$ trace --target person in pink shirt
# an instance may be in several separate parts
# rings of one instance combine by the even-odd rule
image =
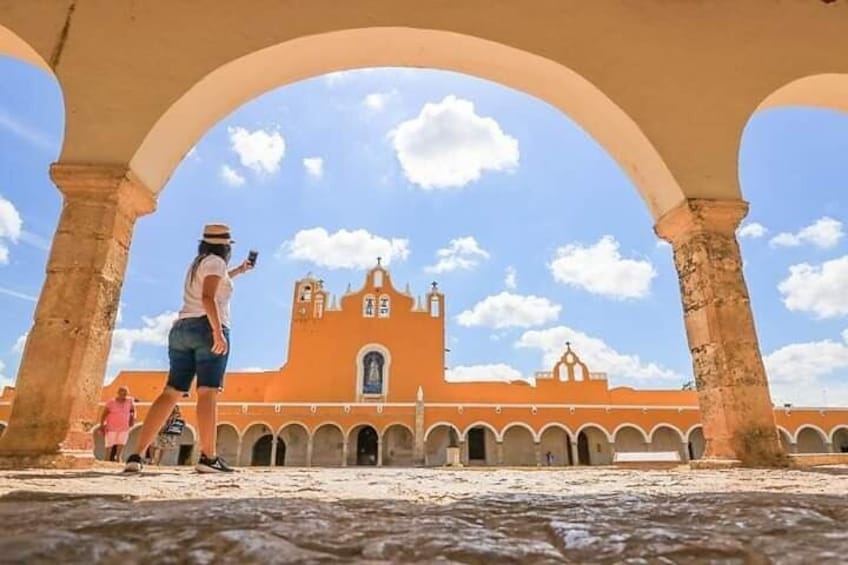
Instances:
[[[133,399],[129,395],[129,388],[122,385],[118,390],[116,398],[106,402],[100,421],[100,430],[104,435],[107,457],[108,461],[121,461],[122,453],[128,437],[130,429],[134,423],[135,417],[135,407]]]

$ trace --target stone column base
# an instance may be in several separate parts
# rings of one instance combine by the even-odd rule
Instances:
[[[43,469],[88,469],[93,467],[96,460],[90,451],[69,450],[51,454],[25,454],[0,456],[0,470],[36,468]]]
[[[738,468],[743,466],[741,461],[737,459],[711,458],[702,458],[704,459],[693,460],[688,463],[691,470],[720,470]]]

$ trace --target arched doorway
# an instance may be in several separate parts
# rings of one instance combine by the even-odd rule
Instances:
[[[251,457],[251,466],[270,466],[272,459],[273,440],[274,436],[271,434],[266,434],[258,439],[253,445]],[[274,461],[275,466],[282,466],[285,464],[286,450],[286,444],[281,438],[277,438],[277,446]]]
[[[589,425],[582,428],[578,435],[578,461],[580,465],[608,465],[612,463],[612,454],[607,433],[599,427],[594,425]]]
[[[550,459],[550,466],[571,466],[575,464],[572,457],[571,440],[569,433],[563,428],[556,425],[552,425],[545,428],[542,432],[540,440],[540,449],[542,456],[542,461],[543,465],[548,465]]]
[[[530,430],[521,425],[513,425],[505,430],[502,437],[503,464],[510,466],[536,466],[536,447],[533,435]]]
[[[643,452],[648,450],[648,440],[643,430],[632,425],[623,425],[618,428],[614,435],[614,448],[616,453],[633,452]]]
[[[497,434],[488,424],[474,424],[466,430],[465,435],[466,444],[464,458],[465,462],[469,465],[489,466],[497,464]]]
[[[319,425],[315,431],[312,438],[313,444],[313,451],[312,466],[341,466],[343,463],[343,454],[344,436],[340,427],[335,424],[328,424]]]
[[[839,429],[832,433],[832,448],[835,453],[848,453],[848,427],[837,428]]]
[[[217,437],[216,446],[217,454],[231,465],[239,465],[238,459],[239,437],[236,428],[230,424],[219,424],[217,428]]]
[[[399,424],[395,424],[388,427],[383,434],[382,447],[383,465],[390,466],[412,466],[414,463],[414,437],[413,433],[407,426]]]
[[[650,439],[650,450],[656,452],[676,452],[679,454],[681,461],[686,461],[689,455],[687,446],[684,445],[684,440],[680,431],[670,425],[661,425],[653,429]]]
[[[703,458],[705,447],[705,440],[702,429],[699,425],[689,433],[688,448],[689,460],[695,460]]]
[[[797,452],[802,454],[819,453],[827,453],[828,451],[826,444],[827,441],[825,436],[820,430],[810,427],[804,427],[796,433],[796,440]]]
[[[277,435],[285,444],[285,456],[284,463],[278,463],[278,465],[295,466],[307,466],[309,436],[308,431],[304,425],[297,423],[292,423],[284,426]]]
[[[273,437],[274,431],[268,423],[262,422],[257,422],[248,426],[243,433],[241,440],[242,449],[241,450],[240,461],[237,463],[242,466],[249,466],[253,465],[253,448],[262,437],[268,435]],[[270,451],[269,453],[266,465],[270,465]]]
[[[355,464],[359,466],[365,466],[378,465],[379,437],[376,430],[370,425],[360,427],[356,433],[355,454]]]
[[[447,464],[447,448],[452,447],[459,447],[459,443],[460,431],[452,425],[448,424],[438,424],[433,427],[426,433],[425,442],[425,464],[432,466],[441,466]]]

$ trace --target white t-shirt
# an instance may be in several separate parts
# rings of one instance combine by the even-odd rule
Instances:
[[[226,262],[221,258],[215,255],[208,255],[199,264],[192,280],[191,273],[190,267],[185,280],[184,289],[183,306],[179,314],[179,318],[186,318],[201,317],[207,315],[202,300],[203,281],[207,275],[216,275],[221,277],[216,293],[215,298],[221,323],[226,327],[230,328],[230,301],[233,289],[233,282],[229,276]]]

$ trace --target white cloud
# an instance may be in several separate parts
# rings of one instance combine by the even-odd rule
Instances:
[[[368,94],[363,100],[362,104],[369,109],[375,111],[381,111],[391,99],[395,97],[399,92],[395,89],[390,90],[392,91],[382,92],[376,92]]]
[[[591,293],[618,299],[641,298],[647,296],[650,290],[651,281],[657,274],[652,264],[646,260],[624,259],[619,252],[619,243],[611,235],[605,235],[595,245],[587,246],[577,243],[558,248],[555,257],[548,266],[556,281],[586,290]]]
[[[309,158],[304,158],[302,161],[304,168],[309,176],[316,178],[321,178],[323,175],[323,158],[319,157],[313,157]]]
[[[532,295],[517,295],[504,291],[499,294],[487,297],[478,303],[470,310],[463,311],[455,318],[459,324],[466,327],[479,326],[497,329],[512,327],[521,327],[525,328],[539,325],[557,319],[562,307],[545,298]]]
[[[394,260],[405,260],[410,252],[408,239],[393,238],[389,239],[374,235],[363,229],[350,231],[343,229],[331,234],[324,228],[317,227],[298,231],[293,239],[283,244],[281,252],[289,258],[309,261],[319,266],[334,269],[340,268],[349,269],[366,269],[375,265],[377,257],[381,257],[386,266]]]
[[[236,187],[240,187],[244,185],[246,181],[245,177],[228,165],[226,164],[221,167],[219,175],[224,182],[230,186]]]
[[[511,289],[517,289],[517,271],[513,266],[509,266],[506,270],[506,274],[504,282],[506,288]]]
[[[612,378],[630,381],[660,381],[662,385],[667,386],[669,381],[678,381],[682,383],[686,379],[681,375],[656,363],[644,362],[637,355],[625,354],[618,352],[599,338],[591,336],[566,326],[558,326],[547,329],[526,331],[515,344],[518,348],[538,349],[543,352],[542,366],[547,369],[552,368],[565,351],[565,342],[571,342],[573,350],[592,372],[605,372]]]
[[[16,354],[22,354],[25,346],[26,340],[28,336],[28,331],[19,336],[12,348],[12,352]]]
[[[753,238],[755,239],[763,237],[768,231],[766,227],[759,223],[751,222],[740,227],[737,231],[737,235],[741,238]]]
[[[239,369],[235,369],[234,372],[245,372],[252,373],[261,372],[265,372],[274,369],[270,369],[254,366],[250,366],[243,368]]]
[[[242,165],[257,172],[274,173],[278,171],[280,163],[284,156],[286,147],[284,138],[278,131],[262,130],[249,131],[242,127],[229,127],[228,131],[232,150],[238,155]]]
[[[781,404],[788,402],[797,405],[820,406],[824,403],[848,406],[848,379],[843,379],[837,384],[825,382],[825,378],[833,376],[839,372],[848,373],[848,329],[842,332],[842,342],[830,340],[790,344],[780,348],[768,355],[764,359],[774,403]]]
[[[476,267],[481,261],[489,258],[490,254],[481,248],[473,236],[468,236],[457,238],[450,241],[448,247],[437,250],[438,262],[434,265],[425,267],[425,271],[432,273],[439,273],[450,272],[456,270],[470,270]]]
[[[656,247],[659,248],[670,248],[672,247],[670,243],[662,239],[658,239],[656,243]]]
[[[407,180],[425,189],[441,189],[462,187],[479,179],[483,171],[512,171],[519,165],[519,145],[516,139],[504,133],[499,125],[494,119],[477,115],[472,102],[450,95],[438,103],[426,103],[418,116],[402,123],[389,134]]]
[[[19,292],[5,287],[0,287],[0,294],[2,294],[16,298],[35,302],[39,299],[37,297],[24,293]]]
[[[22,122],[0,110],[0,128],[4,129],[33,145],[45,150],[51,151],[55,151],[59,149],[59,142],[50,138],[42,132]]]
[[[485,365],[459,366],[445,371],[445,380],[449,382],[509,382],[526,380],[518,370],[506,364],[487,364]]]
[[[778,288],[783,297],[783,303],[789,310],[813,313],[820,318],[830,318],[848,315],[848,266],[848,255],[828,261],[819,266],[810,265],[806,263],[790,266],[788,277],[779,283]]]
[[[8,264],[9,260],[9,250],[6,244],[6,240],[16,243],[22,232],[23,221],[19,213],[15,207],[11,202],[0,195],[0,265]]]
[[[139,328],[118,328],[113,331],[112,346],[109,359],[109,363],[113,365],[125,365],[133,362],[133,350],[136,345],[166,346],[168,342],[168,335],[172,325],[177,316],[176,312],[165,312],[154,317],[142,317],[143,326]]]
[[[835,246],[844,235],[841,222],[832,218],[824,217],[794,234],[785,232],[779,234],[770,240],[770,245],[775,246],[788,246],[792,247],[799,246],[805,243],[813,245],[822,248],[831,248]]]

